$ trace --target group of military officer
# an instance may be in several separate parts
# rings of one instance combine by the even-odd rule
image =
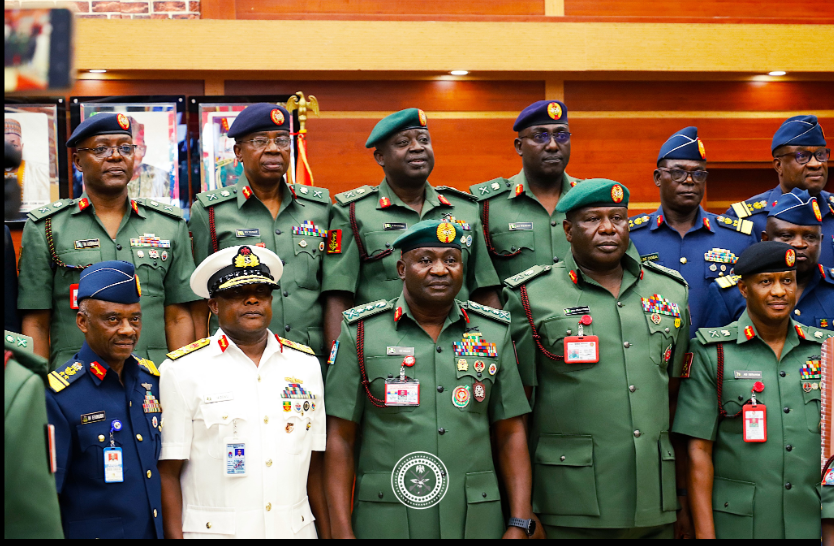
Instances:
[[[566,173],[571,146],[567,107],[559,101],[538,101],[523,110],[513,126],[522,172],[472,186],[469,193],[428,183],[435,159],[426,114],[413,107],[379,121],[366,142],[384,173],[383,182],[331,196],[324,188],[283,183],[290,161],[289,113],[278,105],[254,104],[238,115],[229,132],[244,172],[236,185],[199,194],[187,226],[176,206],[127,196],[134,152],[128,116],[103,113],[80,124],[68,142],[85,183],[84,195],[30,211],[21,247],[19,308],[24,336],[7,333],[7,362],[22,345],[49,360],[47,399],[51,469],[55,473],[63,532],[68,537],[239,537],[535,538],[819,537],[815,507],[821,501],[812,451],[819,443],[819,343],[834,335],[834,197],[824,191],[830,152],[815,116],[790,117],[774,135],[772,150],[780,185],[767,194],[735,205],[722,216],[701,207],[707,178],[705,147],[693,126],[674,133],[661,148],[654,176],[662,205],[652,214],[628,217],[629,189],[613,180],[577,180]],[[17,534],[56,533],[37,516],[37,524],[18,523]],[[46,365],[29,353],[17,359],[37,372]],[[7,426],[7,522],[9,514],[9,430]],[[710,317],[721,299],[727,312]]]

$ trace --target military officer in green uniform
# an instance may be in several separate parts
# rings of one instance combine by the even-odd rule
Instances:
[[[739,320],[723,327],[699,329],[686,359],[673,431],[689,437],[689,484],[690,502],[697,538],[819,539],[820,535],[820,478],[818,462],[820,454],[820,344],[834,332],[800,324],[790,318],[796,300],[795,249],[784,242],[764,241],[744,250],[734,269],[742,277],[737,284],[748,305]]]
[[[274,104],[261,103],[248,106],[233,122],[228,135],[236,140],[234,151],[244,171],[234,186],[221,188],[199,194],[193,208],[189,226],[193,237],[195,261],[200,263],[217,250],[245,244],[265,247],[279,255],[286,269],[273,299],[273,317],[269,329],[289,339],[312,347],[323,366],[322,306],[319,300],[322,278],[321,270],[331,204],[327,189],[283,182],[290,163],[290,115],[287,110]],[[209,326],[209,309],[202,299],[195,306],[195,323],[197,338],[203,338],[218,328],[217,319],[213,315]]]
[[[386,176],[378,186],[364,186],[336,195],[336,203],[331,212],[324,269],[323,291],[325,295],[325,336],[328,346],[338,337],[343,312],[351,307],[380,299],[396,298],[403,288],[397,273],[398,254],[393,253],[392,242],[408,228],[421,220],[445,218],[454,223],[460,240],[465,278],[459,298],[493,306],[499,306],[499,280],[488,256],[479,219],[476,198],[469,194],[446,186],[434,187],[427,182],[434,165],[434,155],[425,112],[416,108],[409,108],[386,117],[376,125],[366,142],[366,148],[374,148],[374,157]]]
[[[433,221],[419,221],[393,243],[403,253],[396,266],[404,285],[398,298],[375,301],[346,311],[339,340],[331,351],[329,375],[325,389],[328,437],[325,465],[327,494],[333,537],[382,538],[521,538],[536,531],[530,504],[530,467],[522,415],[529,412],[509,334],[509,313],[473,302],[455,300],[463,284],[461,230],[457,223]],[[507,497],[510,520],[504,520],[499,493],[499,472]],[[489,434],[494,433],[498,465],[494,465]],[[351,490],[355,475],[356,485],[351,518]]]
[[[535,387],[535,403],[529,424],[533,475],[532,502],[549,538],[672,538],[678,503],[676,488],[676,455],[669,434],[675,389],[689,338],[688,287],[680,274],[650,262],[643,263],[628,236],[628,189],[615,181],[591,178],[578,185],[559,202],[556,210],[566,214],[563,224],[570,251],[556,264],[538,265],[505,280],[506,309],[512,314],[512,337],[516,345],[522,380],[527,387]]]
[[[562,227],[564,213],[556,210],[557,204],[579,181],[565,172],[570,157],[571,147],[567,106],[560,101],[542,100],[534,103],[523,110],[516,119],[513,129],[518,135],[514,142],[516,153],[522,158],[522,171],[509,179],[499,178],[472,186],[470,190],[479,200],[482,223],[487,234],[486,244],[500,279],[505,279],[537,264],[554,263],[563,258],[569,248]]]
[[[48,438],[55,438],[49,433],[44,390],[48,368],[48,362],[32,353],[32,340],[25,335],[4,331],[5,353],[5,435],[4,464],[5,510],[4,535],[5,539],[63,538],[60,511],[53,472],[54,466]]]
[[[52,368],[69,360],[84,342],[84,337],[76,325],[78,306],[76,299],[80,273],[91,264],[109,260],[122,260],[134,264],[142,289],[141,305],[146,324],[146,332],[135,349],[137,356],[159,362],[163,361],[167,352],[194,341],[194,328],[189,303],[199,298],[190,290],[188,281],[194,265],[187,227],[179,208],[147,199],[129,199],[126,187],[133,172],[134,152],[129,118],[123,114],[98,114],[80,123],[66,145],[77,150],[72,156],[76,168],[82,172],[86,191],[78,198],[61,200],[30,211],[23,232],[19,267],[21,277],[18,304],[22,317],[22,332],[34,339],[34,352],[49,359]]]

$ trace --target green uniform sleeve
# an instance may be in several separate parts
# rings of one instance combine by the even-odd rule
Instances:
[[[53,282],[54,274],[51,265],[51,261],[43,224],[28,220],[23,229],[19,267],[20,276],[18,300],[18,308],[22,310],[27,309],[43,310],[52,308]]]
[[[712,346],[704,346],[696,341],[692,341],[693,359],[689,378],[682,379],[672,431],[681,434],[696,438],[715,441],[719,423],[719,419],[716,377],[716,368],[712,361],[711,355],[715,354],[716,348]]]
[[[537,387],[536,360],[536,348],[531,329],[522,305],[519,292],[505,287],[503,294],[503,298],[506,303],[504,309],[511,313],[511,336],[515,344],[515,348],[518,358],[518,369],[523,386]]]
[[[681,303],[681,307],[687,309],[681,314],[682,324],[678,330],[675,345],[673,359],[670,369],[670,375],[675,378],[679,377],[682,371],[685,354],[688,350],[690,337],[691,317],[689,311],[688,299],[689,291],[688,287],[685,287],[685,301]]]
[[[502,279],[499,278],[489,253],[484,238],[480,219],[471,225],[474,234],[472,247],[470,249],[470,258],[468,263],[467,280],[467,285],[470,290],[470,294],[476,290],[481,288],[500,287]]]
[[[195,200],[192,206],[191,213],[191,217],[188,224],[189,230],[193,239],[193,255],[194,263],[198,265],[212,253],[211,240],[207,211],[200,202]]]
[[[821,491],[821,496],[822,512],[821,519],[834,519],[834,486],[822,486]]]
[[[325,384],[326,414],[358,423],[361,422],[364,409],[364,400],[365,392],[361,384],[361,377],[358,360],[355,340],[346,321],[343,321],[339,340],[339,347],[335,362],[330,366]]]
[[[500,365],[489,403],[490,423],[526,414],[531,411],[522,384],[513,349],[509,328],[502,343],[502,350],[500,360]]]
[[[176,238],[172,243],[171,264],[165,278],[165,305],[186,303],[200,299],[190,288],[190,278],[195,269],[188,230],[185,221],[179,221]]]
[[[333,291],[344,291],[355,295],[358,285],[361,265],[358,250],[350,224],[348,207],[334,206],[331,209],[328,233],[339,229],[341,233],[341,248],[339,253],[327,253],[324,258],[322,292]]]

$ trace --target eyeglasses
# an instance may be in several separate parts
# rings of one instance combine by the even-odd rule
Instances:
[[[88,151],[98,158],[108,158],[112,156],[114,150],[118,150],[119,154],[122,156],[128,157],[132,156],[137,145],[130,145],[124,144],[117,146],[100,146],[92,148],[77,148],[77,151]]]
[[[702,183],[706,181],[708,176],[708,171],[704,170],[687,171],[680,169],[675,169],[659,168],[658,166],[658,170],[668,172],[673,182],[685,182],[690,175],[691,175],[693,182],[698,183]]]
[[[272,139],[264,137],[260,137],[242,142],[246,142],[251,143],[252,147],[258,150],[266,148],[270,142],[274,142],[279,149],[288,149],[290,146],[291,138],[286,136],[279,136]]]
[[[824,148],[814,151],[816,152],[802,151],[803,150],[779,155],[774,157],[781,157],[793,155],[797,164],[803,165],[808,164],[812,156],[816,158],[819,163],[826,163],[829,159],[831,150],[828,148]]]
[[[546,131],[542,132],[537,132],[530,135],[523,136],[520,138],[529,138],[539,145],[546,145],[550,143],[551,139],[555,140],[557,144],[566,144],[570,139],[571,133],[566,131],[560,131],[551,133]]]

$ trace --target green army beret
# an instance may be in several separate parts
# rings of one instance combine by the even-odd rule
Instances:
[[[404,253],[417,248],[430,247],[447,247],[461,249],[461,244],[458,235],[460,232],[453,223],[435,220],[425,220],[415,224],[402,235],[394,241],[393,247],[399,249]]]
[[[557,212],[567,212],[588,206],[603,207],[628,207],[629,197],[629,191],[627,187],[612,180],[598,178],[586,180],[572,189],[563,197],[559,201],[556,208]]]
[[[409,129],[420,128],[427,128],[427,118],[425,113],[421,109],[415,108],[409,108],[395,113],[388,116],[379,121],[372,131],[365,144],[366,148],[371,148],[376,146],[395,133]]]

